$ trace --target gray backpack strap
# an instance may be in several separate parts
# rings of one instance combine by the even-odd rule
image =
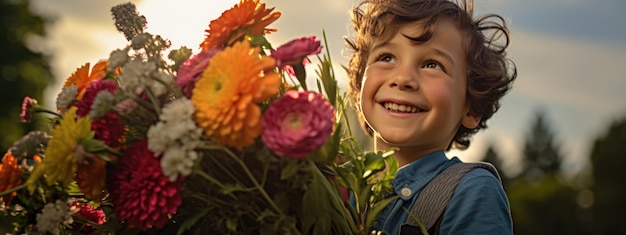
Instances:
[[[416,200],[405,223],[401,226],[403,230],[419,231],[414,228],[419,229],[419,224],[413,219],[415,218],[429,230],[435,225],[442,215],[460,179],[468,172],[476,168],[481,168],[486,169],[493,173],[500,182],[501,180],[499,174],[493,165],[486,163],[460,163],[454,164],[446,169],[433,179],[422,191]],[[401,231],[401,234],[409,234],[405,232]],[[407,227],[412,227],[415,229],[410,229]]]

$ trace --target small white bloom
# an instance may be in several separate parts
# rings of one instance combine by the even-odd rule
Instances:
[[[91,116],[93,120],[97,120],[108,113],[113,105],[114,101],[115,98],[113,94],[106,90],[101,90],[103,91],[98,92],[94,99],[94,100],[91,106],[91,110],[89,114],[89,116]]]
[[[39,232],[46,233],[59,234],[60,232],[59,226],[62,224],[67,225],[72,224],[73,220],[71,216],[74,212],[70,208],[67,202],[58,199],[55,203],[49,203],[45,205],[41,212],[36,215],[37,224],[36,227]]]
[[[162,154],[161,165],[164,173],[171,181],[175,181],[180,175],[185,176],[190,174],[195,160],[198,154],[193,150],[201,143],[202,131],[193,120],[194,107],[191,101],[186,98],[179,98],[165,104],[160,115],[160,121],[154,125],[150,127],[147,134],[148,138],[148,148],[156,155]]]
[[[131,42],[131,46],[134,50],[138,50],[145,46],[149,41],[152,37],[149,33],[141,33],[139,34],[138,34],[133,38]]]
[[[163,134],[168,131],[165,122],[159,122],[154,125],[150,127],[147,133],[148,145],[148,149],[156,155],[160,155],[165,149],[169,143],[168,136]]]
[[[150,85],[156,81],[150,78],[150,74],[157,69],[155,63],[141,61],[141,59],[136,58],[127,63],[124,67],[123,71],[120,76],[121,76],[120,83],[124,90],[128,91],[135,94],[141,94],[144,90],[146,86],[152,86]]]
[[[122,50],[120,49],[115,50],[110,54],[109,59],[108,71],[112,71],[116,69],[115,68],[124,66],[128,61],[129,59],[128,52],[129,50],[130,49],[126,48]]]
[[[147,86],[156,96],[160,96],[167,93],[168,91],[167,86],[171,87],[172,85],[173,87],[174,80],[174,76],[161,70],[159,70],[154,72],[150,75],[155,79],[161,80],[159,81],[161,82],[155,81],[151,81],[151,82],[147,84]]]
[[[72,85],[62,89],[62,90],[57,97],[56,102],[57,110],[60,110],[63,114],[75,99],[77,94],[78,94],[78,88],[76,85]]]
[[[165,175],[169,178],[170,181],[174,181],[180,176],[187,176],[191,173],[193,166],[194,162],[197,158],[197,153],[192,150],[187,150],[183,147],[170,147],[165,151],[161,160],[161,166]]]
[[[164,107],[160,116],[160,120],[168,122],[176,122],[185,119],[190,119],[195,111],[192,101],[184,97],[183,98],[179,98],[172,101],[164,105]]]

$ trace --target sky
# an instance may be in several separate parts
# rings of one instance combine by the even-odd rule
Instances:
[[[571,174],[586,168],[593,141],[604,133],[612,121],[626,116],[626,55],[626,28],[623,24],[626,20],[626,2],[619,0],[598,0],[594,1],[574,0],[480,0],[475,2],[475,14],[495,13],[504,17],[512,32],[512,39],[508,54],[517,66],[518,76],[512,91],[502,100],[502,107],[488,122],[489,128],[474,135],[471,147],[466,151],[451,151],[448,156],[457,156],[466,161],[476,161],[482,158],[489,144],[493,144],[505,162],[506,169],[505,174],[514,174],[518,168],[524,141],[536,112],[543,109],[564,157],[564,169]],[[93,64],[102,59],[106,59],[111,51],[126,46],[125,37],[115,29],[110,13],[110,7],[127,1],[110,0],[96,1],[64,0],[33,0],[34,10],[56,18],[56,23],[51,26],[47,40],[33,46],[39,49],[51,53],[53,72],[57,78],[57,84],[47,90],[48,104],[53,104],[62,83],[75,69],[88,62]],[[352,35],[348,13],[358,0],[263,0],[267,5],[282,13],[282,17],[270,26],[279,30],[267,37],[273,45],[279,45],[297,37],[314,36],[321,38],[323,30],[326,35],[340,85],[346,88],[347,80],[340,66],[348,64],[343,37]],[[199,43],[203,40],[210,21],[235,4],[236,0],[203,1],[183,0],[174,1],[152,0],[148,1],[134,1],[140,13],[146,16],[148,23],[147,32],[158,34],[172,41],[172,48],[187,46],[197,52]]]

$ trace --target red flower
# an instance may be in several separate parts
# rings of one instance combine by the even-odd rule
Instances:
[[[84,204],[74,200],[70,206],[74,207],[79,210],[74,214],[77,216],[82,217],[86,219],[91,222],[98,224],[104,224],[106,221],[106,216],[103,210],[94,208],[89,204]],[[71,226],[75,229],[79,230],[76,232],[85,233],[89,233],[89,234],[95,230],[94,226],[88,223],[83,224],[85,225],[75,226]]]
[[[95,138],[104,141],[109,147],[118,147],[120,144],[120,139],[124,131],[124,126],[119,117],[115,112],[110,112],[97,120],[93,120],[91,129],[95,132]],[[97,94],[102,91],[114,94],[117,88],[117,83],[113,80],[97,80],[92,82],[86,90],[82,99],[78,105],[77,115],[81,117],[88,115],[91,110],[91,107]]]
[[[37,100],[34,99],[29,97],[25,97],[22,104],[22,111],[20,115],[21,119],[21,121],[25,123],[30,122],[32,113],[31,112],[35,105],[37,105]]]
[[[89,84],[80,102],[77,106],[76,114],[81,117],[88,115],[91,110],[92,105],[96,96],[99,92],[104,90],[114,94],[117,88],[117,83],[113,80],[105,80],[97,79]]]
[[[172,182],[169,181],[168,177],[164,175],[160,163],[160,159],[154,156],[152,152],[147,149],[147,141],[142,141],[132,144],[116,164],[115,172],[112,174],[111,193],[115,210],[120,220],[132,227],[138,227],[144,231],[152,227],[162,228],[168,221],[169,215],[174,214],[181,203],[180,192],[181,188],[182,176],[179,180]]]
[[[290,90],[286,92],[282,98],[271,103],[264,114],[262,120],[263,128],[262,139],[271,150],[278,155],[298,159],[304,158],[321,147],[326,141],[332,132],[334,120],[334,111],[332,106],[325,100],[323,96],[315,92]]]
[[[203,74],[204,70],[208,67],[210,59],[218,52],[222,50],[219,48],[216,48],[208,50],[203,50],[191,58],[185,61],[177,71],[177,75],[175,79],[176,84],[178,85],[183,93],[186,97],[190,98],[194,87],[195,83],[198,79]]]
[[[320,42],[314,36],[306,38],[306,37],[295,39],[281,46],[270,54],[277,60],[277,67],[283,67],[287,65],[294,65],[303,64],[307,56],[312,55],[319,54],[322,48]]]

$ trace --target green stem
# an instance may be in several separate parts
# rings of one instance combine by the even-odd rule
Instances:
[[[183,95],[179,88],[177,89],[173,87],[172,86],[161,79],[155,76],[152,76],[153,79],[164,86],[173,93],[175,97],[183,97]]]
[[[202,171],[197,171],[196,173],[198,174],[208,181],[217,185],[221,188],[222,188],[226,187],[220,182],[209,175]]]
[[[207,145],[205,146],[201,146],[201,148],[209,150],[219,150],[223,151],[230,157],[238,164],[239,164],[246,174],[249,179],[251,180],[254,185],[259,191],[263,197],[270,205],[280,216],[282,218],[286,217],[285,216],[281,209],[277,206],[261,185],[250,171],[243,161],[237,157],[234,153],[227,148],[217,145]]]
[[[245,165],[243,161],[236,156],[228,149],[224,148],[224,151],[239,164],[254,184],[262,195],[267,201],[276,211],[281,217],[281,218],[285,217],[285,216],[282,211],[274,202],[269,196],[262,186],[258,182],[254,176],[249,170],[247,166]]]
[[[47,109],[40,106],[34,106],[33,109],[35,112],[39,112],[51,114],[59,118],[63,117],[62,116],[62,115],[58,113]]]
[[[157,98],[153,92],[149,89],[147,87],[144,90],[146,94],[150,100],[153,106],[156,113],[159,114],[161,113],[160,109],[160,105]]]
[[[8,195],[12,193],[20,190],[27,187],[27,186],[25,183],[23,184],[8,190],[1,192],[0,193],[0,197]]]

